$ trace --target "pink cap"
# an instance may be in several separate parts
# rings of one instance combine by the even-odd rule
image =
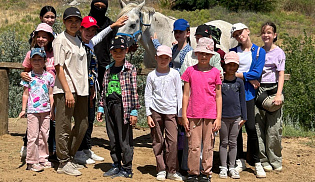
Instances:
[[[196,49],[195,48],[194,52],[204,52],[206,53],[215,54],[214,47],[214,42],[211,38],[205,37],[203,37],[199,39]]]
[[[166,55],[170,57],[172,57],[172,52],[171,48],[165,45],[160,45],[157,49],[157,54],[156,52],[157,56]]]
[[[45,23],[40,23],[37,27],[35,31],[36,32],[43,31],[51,34],[52,36],[53,37],[54,37],[53,30],[51,26]]]
[[[85,28],[89,28],[93,26],[96,26],[98,28],[100,27],[97,25],[97,21],[91,16],[86,16],[82,19],[81,26]]]
[[[233,51],[230,52],[226,54],[225,53],[224,60],[225,64],[232,63],[232,62],[238,64],[239,64],[239,57],[237,53]]]

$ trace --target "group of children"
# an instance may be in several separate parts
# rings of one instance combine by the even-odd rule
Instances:
[[[282,50],[274,44],[277,35],[275,25],[269,22],[262,26],[261,33],[267,52],[250,41],[248,27],[241,23],[233,24],[230,36],[237,40],[240,45],[226,54],[215,46],[220,43],[221,30],[213,26],[203,25],[198,27],[195,35],[198,46],[193,50],[190,44],[190,25],[185,19],[175,20],[173,32],[177,42],[172,49],[165,45],[160,45],[156,36],[152,40],[156,48],[157,68],[148,75],[145,91],[145,102],[147,121],[151,131],[153,149],[157,164],[157,180],[171,179],[181,181],[187,179],[178,172],[180,168],[188,171],[187,181],[210,181],[212,173],[214,138],[216,131],[220,132],[220,178],[240,178],[239,172],[246,168],[242,148],[243,148],[241,127],[245,124],[248,135],[247,163],[255,165],[256,177],[266,177],[265,170],[282,170],[281,155],[281,107],[283,100],[282,94],[285,56]],[[76,176],[81,175],[82,164],[94,163],[92,159],[97,160],[105,160],[92,152],[90,141],[95,114],[95,102],[97,93],[102,92],[98,101],[97,121],[101,121],[105,115],[106,128],[110,143],[110,154],[113,161],[112,168],[104,173],[104,177],[121,177],[132,178],[133,142],[132,126],[137,123],[139,106],[137,90],[137,72],[135,67],[125,59],[129,46],[125,37],[117,36],[108,41],[108,48],[114,61],[105,67],[101,89],[98,82],[97,57],[94,52],[94,46],[101,42],[114,28],[123,26],[128,17],[124,16],[97,34],[98,24],[95,18],[88,16],[83,18],[78,8],[70,7],[63,13],[63,20],[66,30],[56,36],[49,24],[42,20],[32,35],[31,51],[27,53],[24,63],[25,70],[21,75],[23,79],[21,83],[24,87],[21,116],[27,115],[28,124],[27,131],[27,153],[26,157],[27,169],[34,171],[41,171],[46,167],[51,167],[48,157],[48,137],[51,126],[55,126],[55,151],[59,164],[57,172]],[[273,105],[278,109],[270,111],[263,101],[258,110],[255,105],[257,88],[259,96],[269,94],[271,89],[275,95]],[[97,0],[90,5],[99,10],[109,5]],[[268,134],[265,130],[277,133],[278,140]],[[56,16],[55,11],[49,11],[49,19]],[[255,121],[255,111],[260,117],[260,122]],[[74,127],[70,126],[72,117],[74,118]],[[84,155],[89,156],[92,160],[84,159]],[[55,124],[50,123],[55,120]]]

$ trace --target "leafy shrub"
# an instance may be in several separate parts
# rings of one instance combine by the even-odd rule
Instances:
[[[176,0],[175,3],[174,7],[172,8],[182,10],[188,10],[192,11],[198,9],[205,9],[209,8],[210,2],[210,0]]]
[[[14,29],[13,31],[9,31],[3,32],[0,36],[0,62],[22,62],[26,53],[28,49],[28,45],[27,42],[21,41],[16,35],[16,33]],[[21,79],[20,76],[20,71],[18,70],[10,70],[9,75],[10,82],[9,85],[9,117],[17,117],[20,111],[21,111],[21,107],[23,87],[19,84]]]
[[[286,0],[283,7],[285,11],[293,11],[300,12],[308,16],[315,16],[315,5],[313,0],[298,0],[300,1],[292,0]]]
[[[235,0],[221,0],[220,2],[219,0],[219,5],[223,6],[229,9],[230,10],[238,12],[240,10],[250,11],[261,12],[269,12],[275,9],[275,0]]]
[[[315,42],[312,36],[308,36],[304,31],[304,35],[299,37],[292,37],[285,35],[283,43],[283,48],[286,53],[286,73],[290,73],[290,80],[285,82],[284,90],[285,96],[285,105],[284,109],[285,113],[285,118],[291,118],[293,125],[300,125],[306,129],[314,130],[315,114],[315,71],[314,73],[315,65]]]

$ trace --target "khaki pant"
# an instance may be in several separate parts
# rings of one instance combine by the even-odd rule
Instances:
[[[56,122],[56,152],[58,159],[62,162],[66,162],[71,160],[74,156],[79,147],[86,132],[88,125],[88,96],[79,96],[74,93],[73,95],[75,100],[75,107],[70,108],[65,105],[65,94],[54,94],[54,101],[56,108],[56,114],[55,118]],[[74,119],[74,125],[71,129],[71,122],[72,116]]]
[[[277,168],[282,167],[282,156],[281,152],[282,148],[281,144],[282,130],[282,118],[283,112],[282,108],[274,112],[268,112],[255,107],[255,112],[256,128],[258,137],[259,145],[259,159],[263,166],[271,165],[274,169]],[[259,88],[258,95],[265,91],[270,90],[277,86],[276,83],[274,87],[264,87],[263,85]]]
[[[202,173],[206,175],[211,174],[212,165],[213,159],[213,145],[214,137],[212,129],[213,124],[214,120],[206,119],[189,119],[190,135],[190,137],[188,137],[188,166],[189,170],[188,173],[192,175],[199,175],[200,173],[200,161],[201,143],[203,143],[202,164],[203,169]]]
[[[151,128],[151,135],[153,139],[152,146],[153,144],[153,149],[156,159],[157,167],[157,171],[163,171],[167,169],[168,174],[169,173],[174,173],[178,170],[177,147],[177,135],[178,133],[177,128],[177,124],[175,114],[161,114],[151,109],[152,114],[152,118],[155,124],[155,128]],[[165,139],[163,135],[163,134],[165,130]]]

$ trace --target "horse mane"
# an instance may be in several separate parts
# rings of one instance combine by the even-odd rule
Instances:
[[[139,5],[135,3],[130,3],[126,5],[121,11],[118,15],[118,18],[125,14],[126,13],[132,10],[132,9],[137,7]],[[150,13],[154,13],[155,11],[155,9],[151,7],[143,6],[141,10],[141,12]]]

